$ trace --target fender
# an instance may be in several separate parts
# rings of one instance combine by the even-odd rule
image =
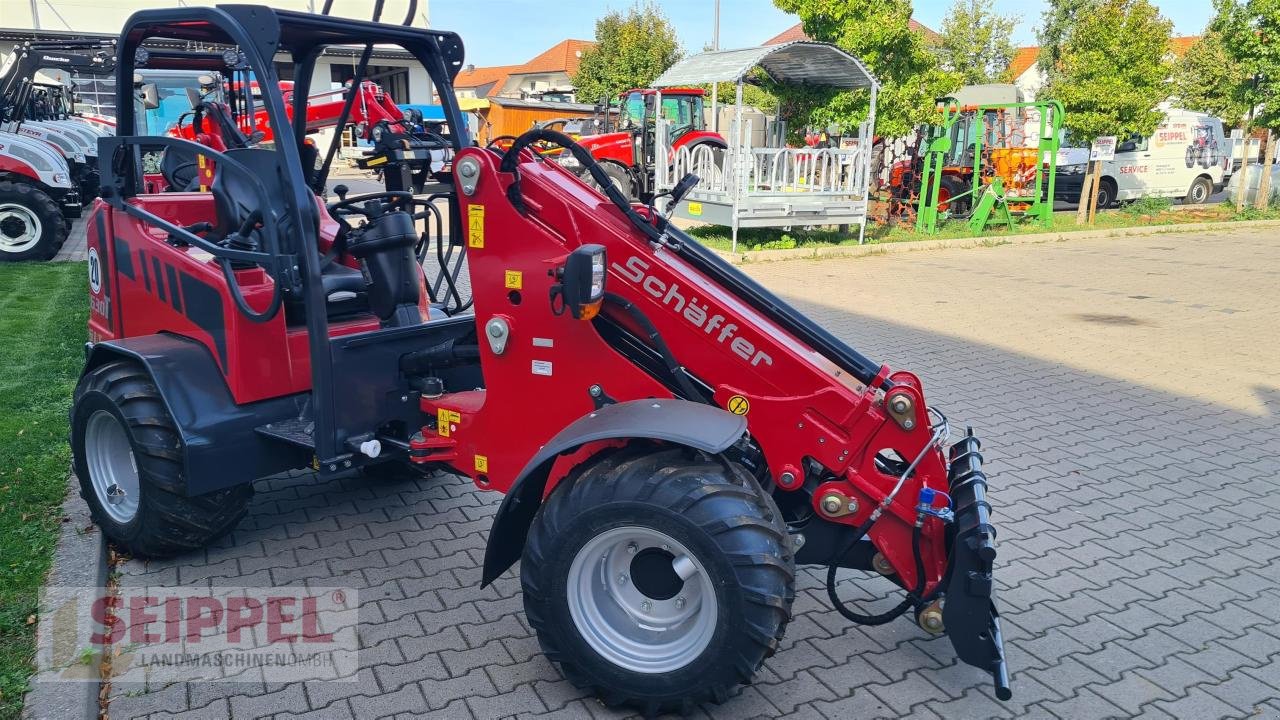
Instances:
[[[294,451],[257,433],[255,428],[264,424],[298,418],[310,393],[290,395],[237,406],[212,356],[203,344],[175,335],[158,334],[101,342],[85,346],[87,358],[83,374],[113,360],[131,359],[141,363],[149,373],[183,438],[183,471],[179,491],[190,497],[245,483],[280,472],[309,465],[311,454],[301,449]]]
[[[547,442],[520,472],[496,513],[487,544],[481,587],[493,581],[520,558],[528,531],[542,500],[551,469],[557,457],[571,452],[588,443],[615,439],[651,439],[675,443],[713,454],[721,453],[735,443],[747,430],[746,418],[714,406],[677,399],[643,399],[608,405],[573,422]]]
[[[704,130],[702,131],[693,130],[685,133],[675,140],[672,144],[673,151],[686,146],[693,146],[705,144],[723,149],[727,149],[727,144],[723,137],[718,133]]]

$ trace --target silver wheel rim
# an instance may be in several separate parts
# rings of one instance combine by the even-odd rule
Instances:
[[[664,533],[644,527],[628,526],[611,529],[593,538],[578,552],[570,567],[566,585],[570,614],[580,635],[600,655],[614,665],[639,673],[666,673],[682,668],[696,659],[708,647],[716,628],[718,609],[714,587],[700,561],[685,546]],[[658,562],[667,562],[678,584],[672,586]]]
[[[31,209],[15,203],[0,204],[0,252],[21,253],[29,250],[37,245],[42,235],[42,222]]]
[[[133,450],[123,427],[114,415],[104,410],[97,410],[88,420],[85,431],[85,449],[86,463],[92,487],[102,509],[115,522],[123,524],[133,520],[139,508],[140,488],[139,478]]]

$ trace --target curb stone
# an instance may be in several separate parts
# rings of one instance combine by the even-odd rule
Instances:
[[[1280,220],[1252,220],[1248,221],[1173,224],[1085,231],[1066,231],[980,237],[968,237],[839,246],[730,252],[714,250],[717,254],[735,264],[803,259],[844,258],[946,249],[985,247],[1013,244],[1029,244],[1166,234],[1205,231],[1221,231],[1250,228],[1280,227]]]
[[[73,473],[67,477],[67,495],[63,505],[63,514],[67,519],[61,526],[53,560],[46,584],[52,586],[104,587],[107,580],[107,561],[105,540],[101,532],[91,523],[88,506],[79,494],[79,482]],[[59,681],[54,670],[41,668],[31,680],[21,716],[25,720],[92,720],[98,717],[100,682]]]

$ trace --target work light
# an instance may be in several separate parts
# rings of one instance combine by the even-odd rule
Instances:
[[[604,295],[607,269],[605,248],[598,244],[588,244],[579,247],[568,255],[563,266],[556,271],[558,283],[552,286],[550,293],[554,313],[561,314],[567,308],[575,319],[590,320],[598,314]]]

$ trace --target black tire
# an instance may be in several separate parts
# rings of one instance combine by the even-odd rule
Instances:
[[[1184,204],[1204,204],[1213,193],[1213,186],[1211,180],[1204,176],[1199,176],[1194,180],[1189,188],[1187,193],[1183,200]]]
[[[10,206],[14,213],[0,220],[0,261],[50,260],[55,256],[67,238],[67,230],[59,207],[50,196],[35,186],[23,182],[0,181],[0,208]],[[31,221],[39,224],[39,238],[29,246],[22,242],[20,250],[17,239],[28,231],[36,231]]]
[[[1108,209],[1116,206],[1117,185],[1111,178],[1102,178],[1099,184],[1097,192],[1097,201],[1096,206],[1098,210]]]
[[[81,495],[89,505],[92,518],[107,537],[130,554],[141,557],[165,558],[196,550],[231,531],[245,514],[254,489],[247,483],[191,498],[183,495],[182,439],[149,373],[133,360],[117,360],[93,369],[82,378],[76,389],[70,414],[73,467],[80,481]],[[138,480],[138,508],[132,518],[122,522],[112,517],[94,484],[86,451],[86,424],[102,411],[115,418],[127,438]]]
[[[680,448],[663,449],[644,444],[599,457],[579,467],[561,483],[536,516],[524,549],[521,576],[526,616],[548,658],[559,665],[569,681],[598,695],[608,705],[631,704],[650,716],[665,710],[689,711],[697,702],[723,702],[738,686],[749,683],[766,658],[776,651],[790,617],[794,595],[795,562],[781,515],[772,501],[745,469]],[[570,608],[569,583],[575,558],[589,542],[621,527],[661,532],[689,550],[710,583],[716,604],[714,628],[704,646],[687,662],[666,672],[630,670],[597,652],[579,630]],[[674,593],[693,594],[677,577],[678,588],[654,601],[669,601]],[[633,563],[629,568],[639,591],[639,572]]]
[[[1197,159],[1198,151],[1196,145],[1190,145],[1186,148],[1185,155],[1185,166],[1189,169],[1195,166]]]
[[[967,192],[971,189],[963,184],[959,179],[951,176],[943,176],[939,184],[939,196],[940,200],[938,204],[939,210],[943,209],[943,205],[947,206],[946,211],[953,217],[963,217],[968,215],[971,207],[972,196],[968,195],[957,200],[950,199]]]
[[[632,176],[628,170],[612,162],[601,162],[600,166],[613,183],[622,191],[625,196],[634,201],[637,197],[636,191]],[[587,184],[603,193],[603,188],[589,172],[584,172],[582,177]]]

